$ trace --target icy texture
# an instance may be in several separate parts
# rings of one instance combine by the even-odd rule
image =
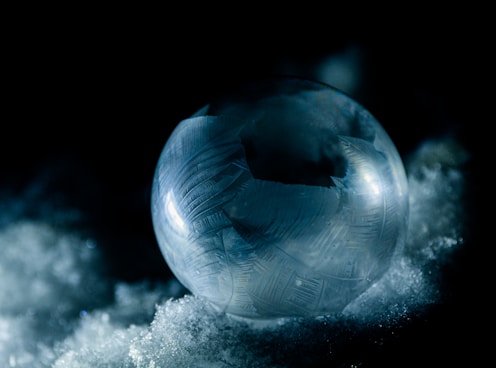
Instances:
[[[417,314],[422,322],[426,318],[423,309],[443,301],[439,277],[447,264],[453,263],[453,253],[465,246],[462,234],[468,214],[462,200],[467,182],[460,168],[466,159],[466,151],[452,140],[425,141],[406,164],[408,174],[410,211],[407,241],[404,251],[392,260],[391,267],[382,278],[346,308],[342,314],[312,318],[285,318],[263,328],[255,328],[243,321],[215,311],[203,298],[186,294],[175,279],[155,286],[146,282],[134,284],[113,281],[105,276],[106,264],[102,263],[99,254],[100,244],[75,232],[62,224],[56,227],[44,222],[24,219],[22,208],[41,205],[30,197],[27,203],[24,198],[1,200],[0,251],[0,367],[17,368],[128,368],[255,367],[259,368],[294,367],[346,367],[395,366],[402,365],[401,358],[388,356],[406,343],[404,359],[408,362],[420,356],[423,363],[429,365],[433,358],[418,347],[429,337],[417,334],[413,340],[408,338],[408,327]],[[49,218],[67,218],[74,210],[53,209]],[[478,358],[466,349],[451,355],[454,360],[462,356]],[[473,320],[473,315],[461,316],[452,323],[452,332],[457,330],[461,319]],[[478,338],[472,335],[463,335],[462,341]],[[443,355],[439,366],[446,365],[447,356]],[[398,364],[380,364],[385,360],[391,362],[398,360]],[[379,364],[369,364],[375,356]]]
[[[107,303],[106,296],[110,286],[108,281],[94,271],[101,268],[98,263],[96,244],[90,239],[85,239],[76,234],[61,232],[51,225],[39,221],[19,220],[12,223],[0,231],[0,367],[46,367],[54,355],[51,347],[54,342],[65,337],[74,325],[74,316],[78,316],[82,310],[91,309]],[[3,214],[13,214],[9,210]]]
[[[203,108],[192,117],[181,122],[168,140],[158,162],[152,189],[152,213],[155,232],[164,257],[177,278],[195,295],[206,298],[220,311],[243,317],[264,318],[287,316],[317,316],[341,311],[383,275],[389,267],[393,253],[404,247],[408,217],[408,186],[402,162],[394,145],[385,131],[369,112],[343,93],[326,85],[299,79],[266,79],[245,86]]]

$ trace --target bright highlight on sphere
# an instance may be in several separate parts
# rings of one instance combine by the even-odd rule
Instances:
[[[367,289],[388,270],[394,252],[404,246],[408,216],[408,192],[406,174],[400,157],[391,139],[372,115],[350,97],[328,85],[298,78],[273,78],[249,83],[212,102],[191,117],[180,122],[166,143],[157,165],[152,186],[152,214],[154,230],[164,258],[179,281],[193,293],[208,300],[218,309],[237,316],[262,319],[289,316],[317,316],[338,312]]]

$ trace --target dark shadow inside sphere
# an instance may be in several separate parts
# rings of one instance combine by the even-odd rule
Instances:
[[[331,100],[321,99],[321,92],[327,90],[336,90],[336,88],[321,82],[280,75],[264,78],[234,87],[229,93],[219,96],[209,105],[208,114],[220,116],[230,116],[236,120],[241,117],[249,122],[242,131],[240,136],[245,152],[248,165],[253,176],[258,179],[289,184],[300,184],[327,187],[334,186],[331,176],[344,178],[346,174],[346,159],[336,135],[326,136],[328,121],[321,119],[320,114],[331,114],[336,120],[336,124],[345,127],[348,135],[357,136],[372,142],[375,136],[373,132],[364,131],[354,114],[343,114],[339,112],[342,108]]]
[[[327,156],[322,152],[318,160],[313,160],[309,158],[305,149],[296,149],[298,137],[278,136],[261,129],[249,134],[243,134],[241,138],[245,150],[247,162],[254,178],[264,180],[279,182],[286,184],[302,184],[307,185],[329,187],[334,185],[331,176],[343,178],[345,175],[345,165],[343,155],[335,155],[332,158]]]

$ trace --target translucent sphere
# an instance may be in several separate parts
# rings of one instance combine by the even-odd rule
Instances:
[[[157,165],[152,188],[152,214],[154,230],[164,258],[179,281],[194,294],[209,300],[218,309],[237,316],[263,319],[287,316],[316,316],[339,312],[380,278],[389,268],[393,253],[404,245],[408,215],[408,192],[406,175],[400,156],[387,133],[371,114],[347,95],[328,85],[296,78],[274,78],[248,83],[213,101],[191,117],[180,122],[166,143]]]

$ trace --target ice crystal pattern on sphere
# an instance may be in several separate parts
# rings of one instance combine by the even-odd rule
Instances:
[[[275,78],[248,83],[215,100],[190,117],[180,122],[167,141],[157,164],[152,189],[152,217],[157,240],[166,261],[179,281],[193,293],[208,300],[218,309],[237,316],[263,319],[284,316],[316,316],[338,312],[377,281],[389,268],[393,254],[404,245],[408,216],[408,188],[403,164],[396,148],[385,130],[370,113],[350,97],[333,87],[313,81],[289,78]]]

